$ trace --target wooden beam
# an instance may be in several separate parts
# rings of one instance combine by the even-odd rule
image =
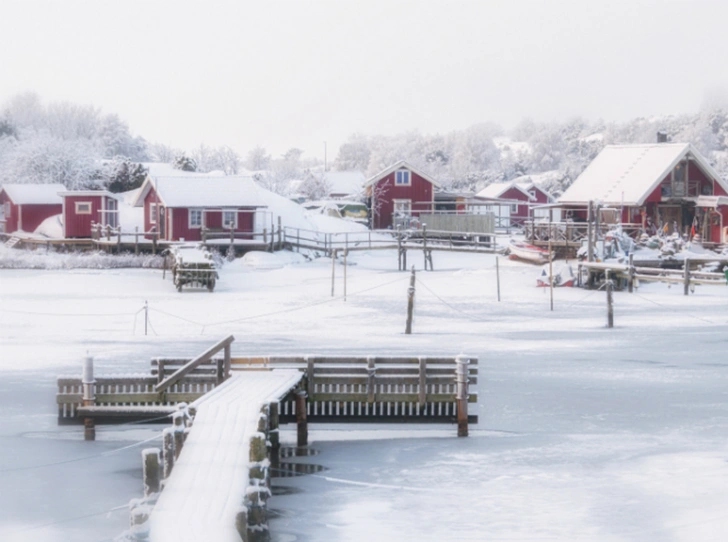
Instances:
[[[214,345],[179,369],[171,375],[155,386],[155,391],[160,392],[165,390],[185,376],[201,364],[211,359],[219,351],[229,345],[235,340],[233,335],[230,335]]]

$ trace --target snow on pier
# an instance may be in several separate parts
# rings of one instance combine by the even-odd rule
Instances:
[[[214,540],[224,542],[241,540],[236,527],[236,516],[242,509],[248,483],[250,439],[255,435],[262,405],[282,398],[300,382],[305,374],[296,370],[270,370],[232,374],[226,382],[194,403],[197,409],[193,427],[188,436],[183,449],[150,517],[151,542]]]

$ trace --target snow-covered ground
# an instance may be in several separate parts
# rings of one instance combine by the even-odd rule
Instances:
[[[97,374],[147,371],[152,355],[193,356],[227,333],[234,333],[233,353],[468,354],[480,357],[479,422],[468,439],[458,439],[453,426],[311,426],[311,447],[322,453],[299,460],[328,466],[324,473],[276,481],[287,489],[268,503],[279,513],[271,523],[275,540],[406,540],[723,541],[728,525],[728,287],[699,286],[689,298],[663,284],[644,284],[636,294],[615,293],[615,329],[606,329],[605,293],[558,288],[552,313],[547,289],[534,287],[538,268],[500,258],[502,302],[496,302],[495,256],[434,253],[435,272],[418,272],[414,334],[403,335],[409,274],[397,272],[394,251],[351,254],[346,301],[341,297],[343,266],[337,265],[336,297],[331,298],[331,262],[288,255],[245,258],[225,265],[214,293],[203,290],[178,293],[158,269],[0,270],[0,412],[3,422],[0,432],[0,540],[96,542],[111,539],[128,525],[125,509],[112,510],[142,493],[140,450],[152,443],[100,455],[159,435],[159,428],[100,428],[97,442],[83,442],[79,427],[56,427],[55,379],[58,374],[79,374],[86,350],[95,356]],[[149,301],[150,333],[145,337],[142,307]],[[421,259],[412,251],[409,261],[421,268]]]

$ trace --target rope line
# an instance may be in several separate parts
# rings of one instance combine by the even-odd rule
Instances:
[[[163,435],[159,434],[151,438],[118,448],[97,454],[80,457],[49,463],[38,465],[0,469],[1,473],[10,472],[16,472],[61,465],[106,456],[142,445],[155,440],[161,439]]]
[[[425,289],[442,303],[451,309],[475,321],[482,322],[488,321],[465,312],[455,307],[443,299],[438,295],[430,288],[423,282],[417,277],[416,281],[425,288]]]

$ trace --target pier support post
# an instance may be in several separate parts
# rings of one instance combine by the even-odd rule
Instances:
[[[691,276],[689,260],[686,258],[684,261],[684,295],[687,296],[689,295],[690,282]]]
[[[297,421],[297,446],[306,446],[308,442],[307,413],[307,395],[306,391],[301,390],[295,392],[296,419]]]
[[[268,405],[269,421],[269,432],[268,439],[271,444],[271,451],[274,456],[278,455],[280,448],[279,421],[279,402],[273,402]]]
[[[458,437],[468,437],[468,384],[469,380],[468,375],[468,367],[470,360],[465,355],[459,355],[456,359],[457,411]]]
[[[161,451],[157,448],[151,448],[142,450],[143,466],[144,496],[146,497],[159,492],[161,488],[161,460],[160,462]]]
[[[82,388],[83,392],[82,401],[83,406],[95,406],[95,386],[93,356],[87,355],[84,359],[82,378]],[[93,417],[84,417],[84,440],[91,441],[95,440],[95,421]]]
[[[628,271],[628,292],[633,294],[634,284],[634,277],[635,273],[634,262],[634,258],[633,253],[630,253],[628,263],[629,268]]]
[[[173,428],[167,428],[163,430],[163,452],[162,456],[163,460],[163,475],[166,480],[171,475],[175,459],[175,453],[174,430]]]
[[[415,282],[416,278],[414,264],[411,271],[410,284],[408,290],[408,295],[407,316],[405,334],[412,334],[412,324],[414,307],[415,291]]]
[[[178,459],[183,447],[186,435],[185,433],[184,412],[178,411],[173,414],[173,429],[174,451],[174,460]]]
[[[608,269],[605,273],[606,284],[607,302],[607,328],[613,328],[614,323],[613,312],[613,283],[610,277],[610,272]]]

